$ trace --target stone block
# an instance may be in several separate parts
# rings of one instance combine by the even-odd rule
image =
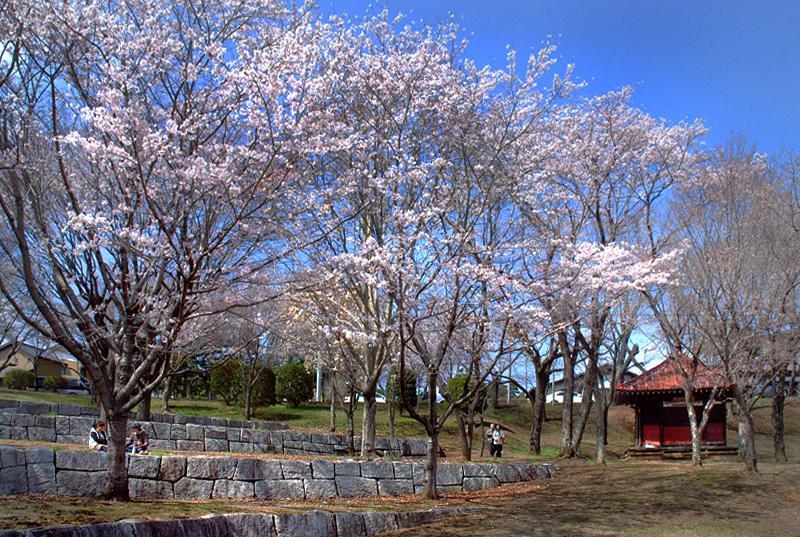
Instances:
[[[178,480],[186,475],[186,458],[179,456],[161,456],[161,462],[158,474],[158,479],[173,482]]]
[[[106,476],[106,472],[93,472],[70,470],[63,470],[59,469],[56,474],[57,495],[88,497],[97,497],[102,495]]]
[[[27,464],[27,477],[28,489],[30,493],[37,493],[56,494],[56,477],[55,466],[53,462],[46,463],[41,463]]]
[[[205,451],[205,445],[204,441],[198,440],[176,440],[176,449],[180,451],[184,451],[201,452]]]
[[[10,425],[13,427],[33,427],[35,424],[36,416],[28,414],[13,414],[11,417],[11,421]]]
[[[170,439],[173,440],[183,440],[187,439],[186,426],[181,424],[173,424],[171,428],[171,432]]]
[[[3,467],[0,471],[0,496],[16,494],[26,494],[29,492],[27,479],[26,466],[22,465],[21,466]]]
[[[283,478],[283,474],[281,468],[281,463],[278,461],[274,461],[258,459],[238,459],[236,470],[234,475],[234,479],[241,480],[257,481],[264,480],[278,480]]]
[[[335,469],[335,476],[361,476],[360,465],[358,462],[338,462],[338,461],[334,463]]]
[[[401,479],[413,479],[413,468],[412,463],[408,462],[393,462],[394,470],[394,474],[396,478]]]
[[[335,516],[337,531],[337,537],[367,537],[366,528],[364,522],[364,518],[362,513],[350,512],[337,512]]]
[[[313,511],[309,513],[286,515],[275,515],[275,520],[276,532],[278,537],[299,537],[322,536],[332,536],[336,535],[336,529],[334,515],[331,513],[320,511]]]
[[[239,537],[270,537],[275,535],[275,528],[273,515],[257,513],[259,514],[228,514],[224,515],[227,525],[229,531],[228,535]]]
[[[280,463],[284,479],[293,479],[312,478],[311,465],[309,462],[301,461],[292,461],[282,460]]]
[[[272,444],[255,443],[253,446],[253,451],[259,453],[276,453],[276,448]]]
[[[81,407],[76,405],[66,404],[58,404],[58,414],[61,416],[79,416],[81,413]]]
[[[367,535],[375,535],[398,530],[399,526],[396,513],[390,512],[364,512],[363,515]]]
[[[265,480],[255,482],[255,497],[261,499],[301,499],[305,498],[304,491],[303,481],[299,479],[283,479],[279,480]]]
[[[132,478],[129,481],[129,493],[133,498],[142,499],[168,499],[173,497],[173,484],[169,482],[156,480]]]
[[[177,414],[175,415],[174,416],[173,423],[176,424],[184,424],[190,423],[190,421],[186,415],[181,414]]]
[[[487,464],[468,463],[462,465],[463,471],[465,477],[494,477],[493,466],[495,465]]]
[[[184,477],[173,484],[174,496],[177,499],[210,499],[213,491],[214,481],[208,480],[196,479]]]
[[[154,435],[155,439],[163,440],[167,440],[171,439],[171,433],[172,427],[171,423],[167,423],[151,422],[150,424],[153,430]]]
[[[160,457],[156,456],[142,455],[132,455],[129,460],[128,469],[128,476],[134,478],[155,479],[158,477],[160,465]]]
[[[284,440],[284,445],[285,449],[291,449],[302,452],[303,450],[303,445],[304,445],[302,441],[290,440]]]
[[[252,482],[238,481],[223,479],[221,479],[214,482],[212,497],[216,499],[246,499],[254,497],[254,486]]]
[[[173,451],[177,449],[176,441],[172,440],[156,439],[149,439],[149,449],[164,450]]]
[[[232,537],[239,534],[231,531],[228,526],[228,521],[225,517],[217,515],[208,515],[201,518],[193,518],[181,520],[182,535],[186,537]]]
[[[334,463],[327,461],[321,461],[312,461],[311,465],[312,467],[312,475],[314,479],[333,479],[335,476]]]
[[[21,401],[18,408],[18,412],[21,414],[49,414],[52,408],[49,403],[44,403]]]
[[[233,428],[226,428],[226,437],[229,441],[240,442],[241,440],[241,429]]]
[[[56,467],[58,471],[65,470],[98,471],[103,471],[107,469],[107,453],[94,451],[90,452],[74,451],[58,451],[56,454]]]
[[[205,439],[205,430],[204,426],[190,423],[185,425],[186,437],[189,440],[199,440],[201,441]]]
[[[335,478],[338,495],[343,498],[352,497],[374,496],[378,494],[376,480],[362,477],[344,476],[338,476]]]
[[[226,428],[222,427],[214,426],[209,426],[205,428],[205,439],[227,439],[227,433]]]
[[[454,486],[456,485],[461,486],[463,479],[463,474],[462,465],[458,464],[440,464],[437,469],[437,485],[447,486],[450,485]]]
[[[12,435],[12,429],[10,426],[4,425],[0,425],[0,439],[11,439]],[[1,417],[3,415],[1,414],[0,414]]]
[[[35,421],[35,427],[41,427],[53,429],[55,426],[56,416],[40,415],[41,416],[36,416]]]
[[[499,481],[494,477],[465,477],[463,483],[463,490],[465,491],[482,490],[499,486]]]
[[[229,451],[229,442],[225,439],[211,438],[207,438],[205,442],[205,451],[212,452],[225,452]]]
[[[60,444],[86,445],[88,436],[66,435],[56,435],[56,442]]]
[[[27,440],[28,436],[27,432],[29,427],[10,427],[11,431],[10,438],[20,440]]]
[[[436,511],[432,510],[426,511],[406,511],[397,512],[396,514],[398,525],[400,529],[412,528],[433,522],[437,516]],[[456,513],[451,511],[453,515]]]
[[[70,431],[70,435],[80,435],[88,438],[90,431],[94,424],[95,419],[91,417],[69,417]]]
[[[361,463],[361,475],[364,477],[386,479],[394,478],[393,467],[392,462],[376,461],[365,461]]]
[[[506,464],[495,464],[494,467],[494,472],[495,476],[499,481],[501,483],[510,483],[519,482],[521,479],[519,473],[516,468],[510,465]]]
[[[394,496],[406,494],[414,494],[413,480],[409,479],[378,479],[378,493],[382,496]]]
[[[231,457],[189,457],[187,460],[187,477],[205,479],[232,479],[236,470],[237,460]]]
[[[413,469],[413,481],[415,486],[424,484],[425,478],[425,468],[423,463],[416,462],[412,463]]]
[[[53,464],[55,461],[54,454],[54,450],[46,447],[34,446],[25,450],[25,459],[27,464],[38,463],[48,463]]]
[[[56,416],[55,425],[55,431],[57,435],[70,435],[70,418],[67,416]]]
[[[303,481],[305,492],[305,497],[308,499],[331,498],[335,498],[337,495],[336,485],[334,479],[304,479]]]
[[[254,451],[254,444],[249,442],[243,442],[229,441],[229,451],[239,453],[250,453]]]
[[[241,434],[241,438],[243,442],[262,443],[271,443],[269,431],[254,429],[242,429]]]
[[[13,400],[7,399],[0,399],[0,412],[7,412],[11,410],[17,409],[19,407],[20,401]]]
[[[13,416],[9,413],[5,412],[4,413],[2,408],[0,408],[0,425],[9,426],[11,422],[11,416]]]

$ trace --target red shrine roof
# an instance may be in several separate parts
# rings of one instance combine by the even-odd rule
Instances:
[[[682,371],[686,372],[692,381],[692,385],[695,392],[712,390],[714,387],[727,388],[729,384],[724,381],[722,373],[719,369],[709,367],[701,362],[693,360],[682,354],[671,356],[659,364],[640,375],[616,387],[621,400],[627,395],[676,391],[682,391],[684,375]]]

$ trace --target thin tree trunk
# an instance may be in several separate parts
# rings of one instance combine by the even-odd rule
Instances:
[[[533,453],[537,455],[541,454],[541,435],[546,412],[545,402],[549,376],[549,370],[542,369],[536,372],[536,385],[534,389],[534,396],[531,402],[533,414],[531,430],[530,444],[530,448]]]
[[[775,458],[776,462],[788,462],[786,452],[784,434],[785,429],[784,422],[784,411],[786,392],[785,393],[786,384],[785,380],[787,373],[787,369],[783,369],[774,383],[774,392],[772,398],[772,417],[773,439]]]
[[[396,407],[394,403],[390,402],[389,401],[388,406],[389,435],[391,439],[394,439],[396,435],[395,430]]]
[[[593,404],[595,387],[597,380],[597,356],[589,357],[589,366],[584,375],[584,381],[582,391],[582,397],[581,410],[575,432],[573,434],[573,444],[569,452],[569,457],[576,457],[580,453],[580,449],[583,437],[590,415]]]
[[[361,457],[368,459],[375,455],[376,420],[377,410],[376,394],[374,390],[369,390],[364,392],[364,402],[363,421],[362,434]]]
[[[685,393],[685,401],[686,403],[692,441],[692,464],[696,466],[702,466],[702,460],[701,443],[702,441],[702,432],[699,426],[694,404],[694,400],[692,396],[686,396],[686,390]]]
[[[104,490],[104,498],[109,499],[127,501],[129,497],[125,447],[128,430],[128,414],[114,414],[108,416],[107,420],[109,432],[108,443],[108,470]]]
[[[457,415],[459,435],[462,458],[465,461],[471,461],[472,443],[471,434],[468,417],[460,411]]]
[[[151,421],[152,415],[152,392],[146,392],[141,402],[138,407],[138,414],[137,418],[142,421]]]
[[[245,393],[244,410],[245,420],[250,420],[252,417],[252,394],[254,385],[250,382],[246,382]]]
[[[607,428],[607,408],[605,392],[604,390],[598,390],[597,398],[597,420],[596,443],[596,462],[605,465],[605,444]]]
[[[330,408],[329,406],[330,420],[329,429],[331,432],[335,432],[337,427],[336,406],[336,400],[337,396],[336,392],[335,387],[332,386],[330,396]]]
[[[757,462],[757,456],[755,444],[755,430],[752,417],[741,390],[735,385],[734,390],[735,399],[739,409],[739,411],[743,419],[742,422],[744,426],[744,463],[746,471],[752,473],[758,473]]]
[[[562,440],[561,455],[568,455],[572,448],[573,430],[573,403],[574,381],[574,361],[572,353],[569,347],[565,333],[559,333],[558,338],[562,353],[564,364],[564,396],[562,414]]]
[[[429,434],[427,449],[425,467],[425,482],[423,490],[423,497],[426,499],[438,499],[437,486],[437,473],[439,445],[439,433]]]
[[[173,384],[172,377],[166,375],[164,382],[164,390],[162,395],[161,412],[164,413],[168,413],[170,410],[170,401],[172,393],[172,388]]]

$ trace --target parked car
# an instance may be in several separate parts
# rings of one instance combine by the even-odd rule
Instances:
[[[564,403],[564,399],[565,391],[561,390],[554,393],[548,393],[546,397],[546,403],[554,403],[552,402],[560,403]],[[582,403],[582,392],[573,392],[573,403]]]

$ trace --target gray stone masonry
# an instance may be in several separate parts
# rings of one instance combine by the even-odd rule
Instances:
[[[171,456],[129,455],[127,461],[130,495],[135,498],[160,499],[258,498],[263,499],[313,499],[338,497],[391,496],[419,492],[424,484],[424,469],[421,463],[377,461],[325,461],[271,460],[226,456]],[[107,455],[99,452],[62,450],[57,452],[43,447],[20,448],[0,445],[0,496],[35,493],[93,497],[101,495],[106,475]],[[479,490],[515,482],[551,478],[554,472],[553,465],[501,464],[460,464],[440,463],[438,467],[438,485],[442,490],[455,491]]]
[[[205,423],[173,423],[165,421],[139,422],[150,437],[150,450],[206,452],[276,453],[306,455],[330,455],[345,454],[347,449],[345,436],[340,435],[266,429],[262,422],[246,422],[239,420],[215,420],[204,418]],[[70,414],[64,415],[20,414],[20,406],[0,406],[0,439],[30,440],[70,444],[87,444],[89,432],[96,418],[84,415],[78,410],[67,405],[50,405],[46,407],[58,410],[68,407]],[[381,454],[393,457],[408,456],[421,456],[425,454],[425,439],[379,439],[376,443]],[[33,406],[33,411],[45,408]],[[377,467],[376,471],[386,471]]]
[[[324,511],[313,511],[305,513],[275,515],[267,513],[244,513],[217,515],[208,515],[198,518],[171,520],[125,520],[117,522],[77,526],[61,526],[20,530],[0,530],[0,537],[148,537],[153,536],[234,537],[371,537],[384,532],[402,530],[431,523],[439,518],[474,512],[474,510],[451,508],[444,508],[425,511],[389,512],[354,512],[332,513]]]

